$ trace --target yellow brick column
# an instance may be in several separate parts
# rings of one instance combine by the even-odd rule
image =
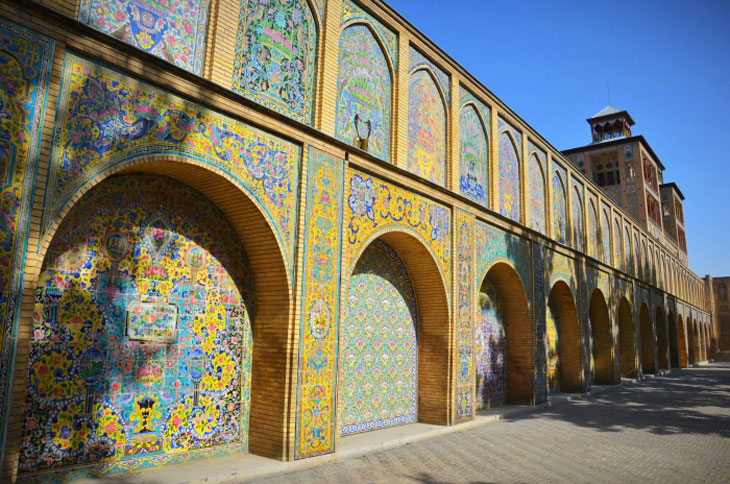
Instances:
[[[527,196],[528,182],[528,140],[527,134],[523,132],[521,138],[521,159],[519,175],[520,197],[520,215],[523,225],[529,227],[530,225],[528,205],[527,207],[529,197]]]
[[[236,60],[236,49],[237,35],[241,10],[241,2],[236,0],[220,0],[216,2],[212,2],[209,14],[209,22],[206,39],[206,45],[203,72],[203,76],[227,88],[233,88],[234,65]]]
[[[391,144],[392,148],[391,157],[391,163],[404,169],[408,169],[408,131],[409,71],[410,62],[409,55],[409,43],[410,39],[405,31],[398,31],[398,57],[397,68],[394,76],[393,89],[393,106],[391,126]]]
[[[315,97],[316,101],[314,126],[328,135],[334,135],[335,123],[335,114],[337,98],[337,84],[340,26],[340,21],[342,9],[342,0],[328,0],[325,4],[324,25],[320,32],[317,61],[317,81]]]
[[[490,136],[488,172],[489,176],[488,184],[489,188],[489,199],[488,208],[495,212],[499,213],[499,184],[498,161],[499,142],[498,121],[498,110],[494,106],[490,111],[490,126],[491,136]]]
[[[552,175],[553,177],[552,157],[548,154],[546,158],[545,174],[546,178],[545,183],[546,203],[545,201],[546,211],[545,217],[546,229],[546,235],[551,238],[555,239],[556,237],[553,224],[553,196]]]
[[[459,81],[454,75],[450,75],[450,105],[446,107],[448,111],[449,122],[447,122],[447,187],[459,194],[460,161],[460,104]]]

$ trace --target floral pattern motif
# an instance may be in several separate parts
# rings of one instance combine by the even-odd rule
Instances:
[[[314,16],[306,0],[243,0],[240,14],[233,82],[234,90],[272,109],[307,124],[311,124],[314,98],[317,40],[318,36]]]
[[[78,20],[114,37],[196,74],[200,74],[204,54],[209,4],[209,0],[82,0],[79,10]]]
[[[480,118],[473,103],[469,103],[462,106],[459,124],[460,162],[459,191],[484,206],[488,206],[488,159],[488,144],[483,122]],[[483,121],[488,123],[488,119]]]
[[[344,188],[344,162],[314,149],[310,149],[308,173],[309,173],[306,213],[302,308],[302,317],[300,331],[300,380],[298,388],[298,412],[295,457],[300,458],[333,452],[335,440],[336,403],[335,384],[339,322],[339,294],[342,238],[341,234]],[[368,209],[361,207],[359,214],[365,215]],[[369,209],[373,216],[371,202]]]
[[[227,173],[259,203],[284,249],[284,254],[291,269],[294,257],[300,148],[292,143],[266,133],[117,72],[71,54],[67,54],[59,102],[63,107],[58,113],[52,153],[52,160],[42,225],[44,234],[72,196],[97,175],[124,161],[154,154],[175,154],[199,160]]]
[[[186,453],[213,446],[235,444],[237,451],[246,451],[252,342],[249,315],[254,310],[252,280],[245,255],[236,236],[222,214],[207,199],[183,185],[164,178],[130,176],[111,179],[92,189],[64,220],[48,248],[37,291],[26,398],[26,406],[19,467],[22,473],[79,464],[101,464],[105,461],[124,461],[131,467],[159,465],[159,456],[168,453]],[[199,254],[190,265],[189,253]]]
[[[520,148],[516,145],[510,131],[504,131],[500,134],[499,141],[499,193],[500,197],[499,206],[501,214],[515,221],[520,222],[520,162],[518,152]]]
[[[446,181],[446,107],[430,71],[423,69],[419,69],[412,73],[409,80],[408,123],[408,170],[415,174],[440,185],[444,186]]]
[[[343,141],[354,144],[358,134],[355,125],[355,115],[363,123],[369,123],[368,152],[388,162],[390,147],[391,82],[391,73],[385,56],[375,38],[371,29],[366,24],[355,24],[346,28],[340,36],[339,49],[335,137]]]
[[[479,292],[478,309],[478,315],[476,323],[475,349],[476,361],[476,397],[475,406],[479,409],[503,404],[506,398],[505,387],[506,368],[505,351],[506,344],[505,333],[505,315],[501,297],[495,284],[486,278]]]
[[[417,352],[416,333],[417,319],[415,295],[406,268],[393,249],[381,241],[375,241],[365,250],[355,266],[346,288],[340,342],[340,426],[344,435],[415,422],[417,406]]]

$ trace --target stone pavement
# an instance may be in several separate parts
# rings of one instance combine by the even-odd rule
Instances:
[[[519,413],[492,425],[476,426],[390,449],[328,463],[293,472],[280,473],[237,482],[296,483],[425,483],[429,484],[462,483],[730,483],[730,363],[715,363],[645,380],[635,385],[614,387],[597,395]],[[347,444],[349,437],[342,440],[342,447]]]

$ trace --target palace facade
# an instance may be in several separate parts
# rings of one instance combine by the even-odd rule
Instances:
[[[350,434],[417,422],[452,426],[472,419],[479,410],[507,403],[535,405],[557,392],[583,392],[595,384],[612,384],[706,361],[715,353],[717,331],[712,323],[712,286],[688,268],[680,188],[662,180],[664,167],[643,136],[631,136],[632,117],[610,106],[589,119],[593,143],[561,153],[464,69],[381,0],[53,0],[0,3],[0,177],[3,181],[0,226],[0,323],[1,481],[52,482],[119,474],[248,452],[285,461],[336,452],[339,442]]]

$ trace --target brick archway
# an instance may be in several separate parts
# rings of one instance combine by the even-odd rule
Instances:
[[[684,322],[685,321],[681,314],[679,314],[677,320],[678,321],[677,328],[679,347],[679,362],[680,368],[687,368],[688,364],[691,359],[689,354],[688,356],[687,332],[687,328]]]
[[[661,308],[657,307],[655,311],[655,320],[657,344],[657,357],[658,369],[669,369],[669,349],[666,325],[663,312]]]
[[[608,309],[604,295],[599,289],[595,289],[591,297],[589,308],[589,317],[592,334],[592,347],[591,349],[595,367],[595,383],[600,384],[617,384],[614,373],[613,344],[613,338]]]
[[[690,362],[694,365],[699,364],[701,361],[700,341],[698,327],[696,320],[692,320],[690,324],[691,344]]]
[[[564,392],[579,392],[583,390],[583,377],[581,353],[581,334],[574,297],[568,285],[563,280],[558,280],[551,289],[547,309],[550,313],[549,317],[553,319],[556,325],[557,335],[557,340],[559,391]]]
[[[667,325],[669,340],[669,348],[670,368],[681,368],[680,353],[680,349],[678,343],[678,322],[672,311],[669,311],[667,321]]]
[[[419,422],[443,425],[449,425],[453,417],[449,399],[453,382],[450,371],[451,351],[449,350],[451,329],[449,321],[449,306],[443,279],[438,264],[422,239],[410,233],[392,227],[370,240],[353,258],[352,268],[365,250],[376,240],[380,240],[393,249],[405,267],[413,287],[417,310],[417,418]]]
[[[535,335],[533,322],[530,316],[526,293],[519,276],[513,267],[504,262],[496,262],[487,272],[482,282],[482,289],[487,284],[493,284],[502,302],[503,306],[505,341],[505,403],[535,405]]]
[[[644,374],[653,374],[657,371],[655,357],[655,344],[656,340],[648,307],[646,303],[641,304],[639,316],[640,329],[641,347],[641,360],[642,370]]]
[[[637,341],[632,309],[627,297],[622,297],[619,304],[618,318],[619,336],[619,354],[621,373],[621,377],[626,378],[636,378],[638,365],[637,362]]]
[[[252,453],[275,458],[284,458],[293,434],[285,423],[290,417],[288,391],[295,365],[295,349],[289,342],[293,327],[290,278],[281,246],[269,221],[262,210],[249,194],[224,173],[206,164],[178,156],[155,156],[126,161],[105,172],[84,186],[74,198],[61,212],[49,231],[36,257],[39,262],[45,258],[46,252],[59,226],[70,212],[83,198],[87,191],[114,175],[153,175],[169,178],[188,186],[212,202],[230,224],[245,249],[249,262],[257,304],[251,323],[253,337],[251,371],[249,434],[248,450]],[[19,416],[25,392],[17,391],[14,395],[13,411]],[[26,369],[28,355],[22,351],[17,360],[18,368]],[[36,284],[41,265],[40,262],[28,279],[30,283]],[[25,371],[17,371],[15,377],[17,383],[26,377]],[[28,327],[33,322],[21,319],[21,325]],[[9,447],[8,458],[13,458],[13,452]]]

